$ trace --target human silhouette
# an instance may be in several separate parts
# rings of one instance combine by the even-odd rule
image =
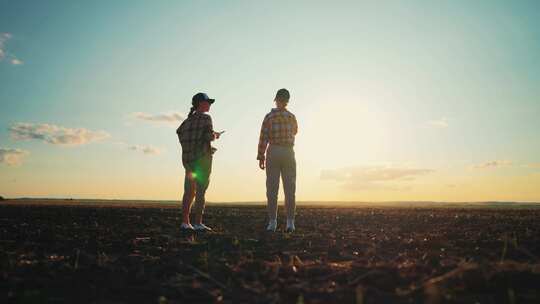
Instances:
[[[183,217],[180,229],[184,231],[210,231],[213,230],[202,222],[205,205],[205,194],[209,184],[212,165],[213,153],[217,150],[211,146],[211,141],[219,138],[221,133],[214,132],[211,116],[207,114],[215,100],[209,98],[207,94],[203,93],[196,93],[192,99],[192,106],[188,116],[181,124],[176,131],[179,140],[182,147],[182,162],[185,169],[184,190],[182,212]],[[195,197],[195,203],[193,207],[195,219],[193,225],[191,225],[190,218],[190,214],[192,203]]]
[[[257,158],[259,162],[259,166],[262,170],[266,170],[266,186],[268,221],[267,231],[276,232],[277,224],[277,202],[280,176],[282,178],[285,197],[285,204],[287,220],[286,231],[292,233],[295,229],[295,210],[296,174],[296,164],[294,148],[295,137],[298,130],[297,120],[294,114],[286,109],[290,99],[290,92],[286,89],[281,89],[277,91],[274,101],[277,105],[265,117],[262,124],[259,141]]]

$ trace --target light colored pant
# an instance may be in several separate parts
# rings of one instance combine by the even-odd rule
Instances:
[[[287,219],[294,219],[295,215],[295,203],[296,181],[296,164],[295,155],[293,147],[270,145],[267,150],[266,165],[266,177],[267,199],[267,208],[269,220],[277,220],[277,203],[278,197],[280,176],[282,177],[285,196],[285,204]]]
[[[197,160],[192,163],[185,165],[185,171],[186,171],[184,183],[184,193],[183,200],[184,202],[189,201],[195,196],[195,202],[193,206],[193,212],[195,216],[199,216],[204,213],[205,205],[205,194],[209,184],[212,165],[212,155],[207,155]]]

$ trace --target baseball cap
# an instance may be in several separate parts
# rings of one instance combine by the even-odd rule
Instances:
[[[215,102],[215,99],[210,99],[206,93],[198,93],[194,95],[192,99],[192,105],[196,105],[200,103],[200,102],[207,101],[211,104]]]
[[[279,99],[277,98],[284,99],[290,99],[290,94],[288,90],[284,88],[277,90],[276,97],[274,98]]]

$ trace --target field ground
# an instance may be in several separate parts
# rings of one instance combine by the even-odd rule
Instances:
[[[183,236],[178,230],[180,213],[178,206],[114,206],[107,208],[92,206],[65,206],[46,204],[31,206],[8,201],[0,203],[0,303],[319,303],[540,303],[540,209],[516,208],[382,208],[373,206],[357,208],[298,207],[297,232],[292,234],[264,232],[265,210],[263,206],[208,206],[205,221],[216,230],[210,233]]]

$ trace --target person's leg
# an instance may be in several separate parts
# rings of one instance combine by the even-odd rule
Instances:
[[[279,159],[276,154],[276,150],[275,147],[270,146],[267,151],[266,166],[266,185],[267,205],[268,219],[270,223],[275,223],[277,219],[277,204],[279,187],[280,169]]]
[[[190,224],[190,212],[195,193],[195,183],[193,179],[192,172],[191,170],[186,168],[186,172],[185,176],[184,185],[183,203],[182,210],[183,224]]]
[[[287,228],[294,230],[295,209],[296,175],[296,163],[295,158],[294,151],[291,147],[291,149],[286,151],[283,161],[282,166],[282,176],[284,188],[285,198],[285,204],[287,220]]]
[[[195,224],[202,224],[202,219],[205,207],[205,194],[210,182],[210,178],[212,163],[212,156],[205,156],[199,160],[196,172],[197,175],[195,179],[196,181],[196,191],[194,208]]]

